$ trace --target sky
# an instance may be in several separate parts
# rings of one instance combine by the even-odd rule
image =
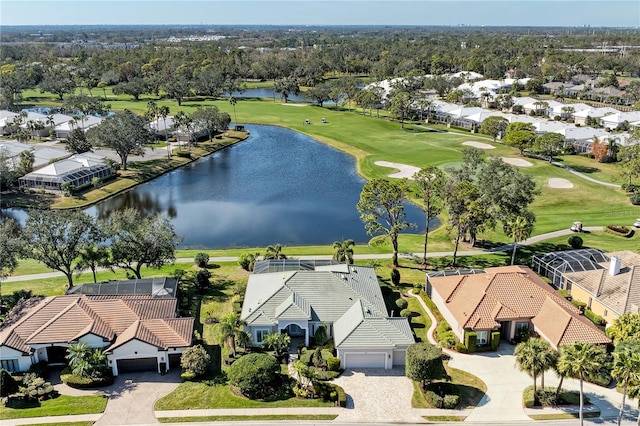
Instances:
[[[155,25],[160,24],[191,25],[417,25],[525,26],[620,27],[640,27],[640,0],[516,0],[500,1],[478,0],[331,0],[297,0],[281,1],[259,0],[94,0],[72,1],[44,0],[0,0],[0,25]]]

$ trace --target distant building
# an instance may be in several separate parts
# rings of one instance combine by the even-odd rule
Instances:
[[[113,173],[111,168],[105,161],[104,157],[89,153],[74,155],[68,158],[54,163],[19,178],[19,182],[20,188],[27,189],[40,189],[57,192],[62,190],[62,185],[66,182],[70,182],[76,189],[91,185],[93,177],[97,177],[102,180],[111,177]]]

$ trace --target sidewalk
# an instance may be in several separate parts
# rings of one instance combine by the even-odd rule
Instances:
[[[339,415],[346,409],[339,407],[291,407],[289,408],[242,408],[234,409],[228,408],[224,409],[205,409],[155,411],[156,418],[196,417],[219,416],[248,416],[271,415]]]
[[[0,425],[5,426],[33,425],[38,424],[64,423],[83,422],[95,422],[104,414],[98,413],[96,414],[75,415],[55,416],[50,416],[31,418],[12,419],[0,420]]]

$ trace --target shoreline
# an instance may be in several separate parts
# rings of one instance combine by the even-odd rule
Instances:
[[[196,148],[201,148],[203,144],[215,143],[216,144],[222,144],[210,151],[206,150],[203,154],[196,157],[189,158],[188,161],[178,163],[172,166],[165,168],[150,176],[144,177],[140,180],[135,180],[131,185],[120,188],[101,196],[83,203],[68,206],[64,205],[60,206],[55,206],[56,200],[78,199],[76,196],[68,197],[61,196],[56,196],[51,204],[46,206],[41,206],[43,195],[46,199],[51,197],[51,194],[30,194],[36,198],[33,202],[24,204],[18,203],[5,205],[2,202],[1,208],[15,208],[28,209],[32,208],[41,209],[59,210],[82,209],[89,207],[135,188],[154,179],[218,152],[245,140],[251,136],[248,131],[229,131],[223,132],[228,136],[223,136],[221,140],[217,140],[200,142]],[[125,179],[135,179],[135,176],[118,176],[117,178],[102,186],[96,189],[104,189]],[[172,158],[181,158],[186,159],[186,157],[180,157],[172,152]],[[130,167],[127,171],[131,171]],[[82,192],[79,196],[83,196]]]

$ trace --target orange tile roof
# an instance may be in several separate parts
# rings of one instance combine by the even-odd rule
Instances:
[[[535,318],[534,326],[551,341],[564,342],[568,339],[576,339],[596,343],[605,343],[609,342],[605,335],[587,319],[581,316],[579,310],[557,293],[530,269],[522,266],[509,266],[505,267],[486,268],[486,274],[455,275],[444,277],[430,277],[429,281],[432,287],[444,301],[448,310],[462,328],[481,330],[499,328],[499,321],[522,319],[531,320]]]
[[[0,330],[0,346],[7,346],[26,353],[31,353],[30,344],[55,343],[70,343],[90,333],[116,344],[124,339],[128,341],[130,336],[162,348],[190,345],[194,318],[175,318],[177,300],[173,298],[154,299],[147,297],[111,297],[80,295],[51,297],[46,299],[29,310],[22,319],[6,328]]]

